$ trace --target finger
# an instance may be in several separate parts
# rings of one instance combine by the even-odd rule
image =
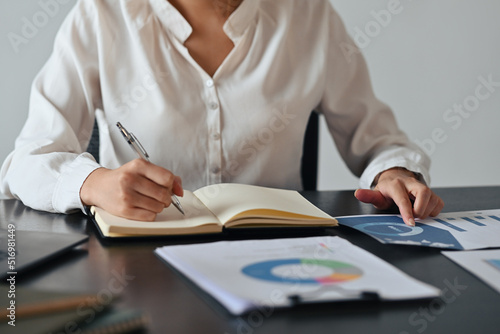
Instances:
[[[438,207],[440,198],[435,195],[432,192],[426,209],[422,215],[421,218],[424,219],[430,216],[432,212],[436,210],[436,207]]]
[[[414,211],[415,217],[424,219],[430,216],[437,216],[444,206],[444,203],[440,197],[436,195],[433,191],[428,188],[424,186],[426,188],[422,192],[417,195],[415,200]]]
[[[137,207],[128,207],[118,212],[120,213],[114,213],[117,215],[128,219],[140,221],[154,221],[157,215],[157,213],[149,210]]]
[[[184,193],[182,186],[182,181],[180,177],[179,176],[175,176],[175,179],[172,190],[173,194],[183,197]]]
[[[147,209],[152,211],[159,212],[160,207],[163,208],[169,205],[171,201],[171,194],[170,190],[156,183],[142,175],[137,173],[134,170],[129,172],[119,174],[119,187],[121,190],[122,202],[128,203],[129,206],[134,206]],[[146,200],[146,199],[141,197],[146,197],[150,200]]]
[[[168,170],[141,159],[136,159],[130,163],[133,170],[138,173],[144,178],[137,189],[140,193],[153,198],[163,203],[165,207],[168,207],[172,202],[171,198],[172,194],[183,196],[182,182],[180,178],[176,176]]]
[[[437,199],[436,204],[434,208],[430,213],[429,216],[430,216],[434,217],[438,215],[444,207],[444,202],[439,196],[435,195],[434,195]]]
[[[433,192],[427,187],[418,181],[416,184],[410,184],[406,186],[409,188],[410,193],[412,193],[415,199],[414,201],[413,210],[414,216],[420,218],[426,218],[432,210],[436,204],[435,202],[431,202]]]
[[[155,184],[149,184],[149,191],[152,193],[144,193],[149,194],[161,202],[165,203],[165,207],[171,206],[172,200],[172,194],[183,197],[184,193],[182,186],[182,181],[180,177],[176,176],[168,170],[156,165],[149,163],[148,168],[144,173],[144,176],[149,179]]]
[[[133,189],[128,193],[122,193],[122,202],[125,208],[126,207],[139,209],[143,209],[152,212],[157,213],[161,212],[164,208],[170,204],[170,196],[166,196],[168,200],[161,201],[149,195],[146,195],[135,189]]]
[[[415,222],[413,212],[413,208],[409,193],[404,183],[402,182],[396,182],[392,187],[388,188],[387,193],[384,193],[382,189],[381,190],[382,194],[386,197],[392,198],[394,202],[398,207],[401,215],[405,224],[411,226],[415,226]]]
[[[146,196],[147,196],[161,203],[166,207],[171,204],[171,199],[172,191],[168,188],[160,185],[154,182],[149,179],[144,178],[141,183],[141,188],[137,191]]]
[[[120,200],[113,205],[109,206],[107,210],[116,215],[130,219],[139,220],[151,221],[155,219],[157,213],[161,212],[165,206],[165,205],[147,196],[141,194],[130,188],[128,191],[122,191],[119,196]]]
[[[176,176],[168,170],[153,164],[148,165],[149,171],[144,171],[144,177],[152,183],[145,183],[144,194],[152,197],[164,203],[167,208],[172,202],[171,196],[174,194],[181,197],[185,194],[182,187],[182,181],[180,177]]]
[[[387,209],[391,206],[393,202],[382,195],[380,191],[376,190],[364,189],[359,189],[355,191],[355,197],[362,202],[369,203],[373,205],[378,209]]]
[[[145,177],[149,179],[155,183],[172,191],[172,189],[176,180],[176,176],[168,170],[164,168],[151,163],[147,162],[146,168],[145,168],[140,171]]]

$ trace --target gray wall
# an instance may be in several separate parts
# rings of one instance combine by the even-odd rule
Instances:
[[[432,156],[433,164],[431,172],[434,186],[451,186],[500,184],[500,130],[500,19],[500,2],[493,0],[418,0],[363,0],[349,1],[331,0],[343,18],[349,31],[367,58],[376,93],[394,109],[401,127]],[[24,0],[20,1],[1,1],[0,6],[0,113],[0,161],[3,161],[14,145],[14,141],[27,116],[29,92],[32,80],[50,54],[55,34],[65,15],[75,1],[63,0]],[[319,189],[351,189],[357,187],[357,181],[344,166],[322,125]],[[486,87],[481,82],[489,78],[496,83],[495,87]]]
[[[360,0],[352,1],[330,0],[344,19],[347,29],[356,40],[367,60],[376,94],[393,108],[401,128],[432,157],[431,177],[433,186],[500,185],[500,66],[500,2],[496,0],[418,0]],[[357,181],[344,167],[337,154],[332,154],[334,147],[323,130],[321,143],[320,184],[321,189],[350,189],[357,186]],[[491,77],[496,84],[490,91],[482,87],[476,92],[477,86],[483,86],[482,81]]]
[[[24,0],[20,1],[0,1],[0,116],[0,162],[3,162],[6,157],[13,149],[15,139],[20,131],[27,117],[31,83],[47,59],[51,52],[55,35],[66,14],[72,7],[75,2],[68,0]]]

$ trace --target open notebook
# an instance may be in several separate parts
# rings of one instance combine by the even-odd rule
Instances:
[[[92,207],[91,212],[103,236],[110,237],[149,235],[169,235],[219,233],[226,228],[249,227],[303,227],[336,226],[337,221],[308,201],[296,191],[239,184],[217,184],[201,188],[193,192],[185,191],[184,196],[179,198],[186,215],[182,215],[175,207],[170,206],[160,213],[154,222],[135,221],[115,216],[98,207]]]

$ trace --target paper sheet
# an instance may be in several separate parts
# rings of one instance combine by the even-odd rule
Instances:
[[[414,279],[382,260],[341,238],[324,236],[305,238],[237,241],[218,242],[203,244],[168,246],[156,249],[156,253],[216,299],[233,314],[241,314],[255,308],[263,307],[270,308],[291,306],[299,297],[302,302],[346,300],[356,300],[364,297],[363,292],[376,293],[380,298],[389,300],[427,298],[439,296],[439,290]]]
[[[444,213],[437,216],[422,220],[418,220],[415,227],[406,226],[399,215],[375,215],[349,216],[337,218],[339,224],[349,226],[369,235],[383,243],[415,245],[448,249],[467,250],[494,247],[500,247],[500,210],[486,210],[482,211],[471,211]]]
[[[471,251],[455,252],[447,251],[441,252],[446,256],[487,283],[494,289],[500,293],[500,250],[483,250],[479,251]]]

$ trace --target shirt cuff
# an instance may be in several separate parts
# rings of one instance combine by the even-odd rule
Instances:
[[[53,207],[58,212],[65,213],[69,213],[79,209],[85,213],[85,209],[80,197],[80,190],[84,182],[93,171],[102,166],[97,163],[92,155],[88,153],[84,153],[79,156],[67,166],[65,166],[56,185],[53,198]]]
[[[360,187],[366,189],[370,189],[376,177],[382,172],[391,168],[398,167],[402,167],[419,175],[419,180],[427,185],[430,185],[430,174],[429,176],[430,159],[426,154],[417,147],[412,148],[406,147],[391,147],[391,148],[384,150],[373,159],[366,168],[360,178]]]

